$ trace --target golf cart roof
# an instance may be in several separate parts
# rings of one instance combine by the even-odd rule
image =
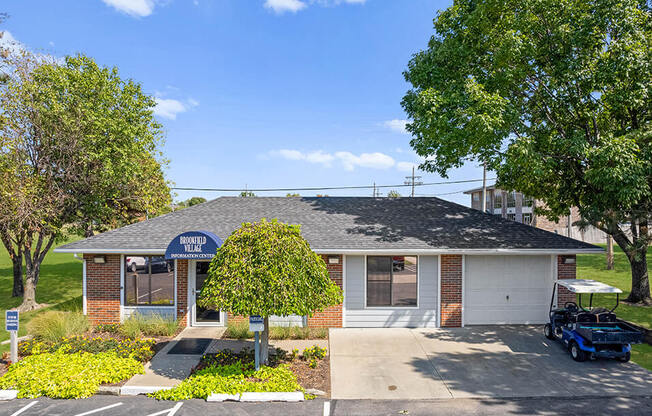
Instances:
[[[562,279],[556,281],[557,284],[566,288],[574,293],[585,293],[589,294],[594,293],[622,293],[622,290],[594,280],[586,279]]]

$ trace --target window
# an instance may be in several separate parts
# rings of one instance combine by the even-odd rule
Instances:
[[[508,213],[506,216],[506,218],[510,220],[515,221],[515,214],[513,213]]]
[[[498,192],[494,194],[494,209],[497,209],[502,208],[502,193]]]
[[[367,256],[367,306],[371,307],[384,306],[404,307],[408,306],[417,306],[417,256]]]
[[[125,304],[130,306],[147,305],[151,305],[170,306],[174,305],[174,260],[167,260],[162,256],[125,256]]]
[[[472,194],[473,200],[473,201],[477,201],[476,202],[480,200],[480,194],[478,193],[474,193]]]
[[[532,214],[530,213],[524,213],[522,216],[522,221],[524,224],[531,225],[532,221]]]
[[[515,206],[515,192],[512,191],[507,193],[507,208],[514,208]]]
[[[526,196],[524,194],[523,199],[523,206],[526,207],[532,207],[534,201],[532,197]]]

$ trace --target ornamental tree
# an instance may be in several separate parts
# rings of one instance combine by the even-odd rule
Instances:
[[[326,265],[320,256],[312,251],[308,243],[300,234],[300,226],[263,219],[259,222],[245,223],[228,237],[211,262],[198,302],[202,307],[218,307],[235,315],[246,316],[259,315],[264,318],[265,328],[261,340],[261,363],[268,363],[269,316],[309,315],[342,302],[342,291],[330,278]]]
[[[592,225],[612,236],[628,257],[632,273],[632,289],[627,301],[650,303],[650,291],[646,258],[650,237],[648,228],[652,191],[652,15],[649,2],[634,0],[597,0],[575,1],[542,0],[526,1],[456,0],[452,6],[438,14],[434,21],[435,32],[426,49],[413,56],[404,75],[413,88],[403,98],[402,104],[410,119],[406,129],[414,136],[410,144],[425,161],[420,168],[443,175],[469,160],[479,160],[495,171],[501,188],[521,191],[544,202],[536,211],[554,221],[568,214],[571,207],[577,206],[583,219],[578,226]]]

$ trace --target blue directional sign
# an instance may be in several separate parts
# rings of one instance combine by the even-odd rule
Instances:
[[[249,330],[253,332],[259,332],[264,330],[264,321],[262,316],[250,316],[249,319]]]
[[[5,321],[5,327],[6,331],[18,331],[19,325],[19,312],[15,310],[8,310],[7,312],[6,310]]]

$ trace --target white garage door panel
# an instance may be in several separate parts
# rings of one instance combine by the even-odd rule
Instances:
[[[465,260],[465,308],[464,312],[465,324],[518,324],[541,323],[546,322],[552,288],[551,261],[550,256],[472,256],[466,255]]]

